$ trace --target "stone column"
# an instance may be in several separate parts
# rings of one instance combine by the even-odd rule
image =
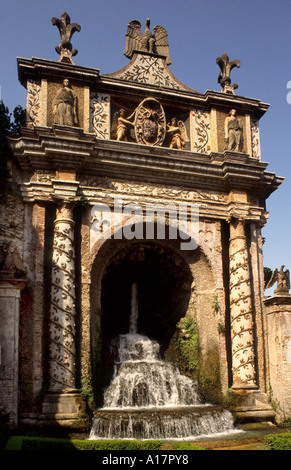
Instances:
[[[229,247],[230,269],[230,303],[231,325],[232,358],[233,383],[232,388],[243,389],[252,389],[257,388],[256,379],[254,341],[252,299],[252,295],[250,273],[248,249],[245,233],[244,221],[236,219],[231,219],[230,224],[230,243]]]
[[[267,324],[267,333],[268,347],[269,363],[270,383],[272,391],[272,399],[276,406],[277,420],[282,422],[291,415],[291,296],[287,293],[279,294],[268,297],[265,301]]]
[[[74,236],[73,203],[62,202],[58,204],[56,218],[54,225],[52,276],[50,320],[50,392],[64,393],[75,389],[75,284]]]

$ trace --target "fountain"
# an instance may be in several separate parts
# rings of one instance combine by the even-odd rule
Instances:
[[[180,374],[178,368],[160,358],[158,343],[137,332],[138,308],[138,298],[137,285],[135,282],[132,287],[130,325],[128,334],[121,335],[111,344],[116,352],[116,358],[113,379],[104,394],[104,402],[103,407],[95,410],[93,424],[89,439],[98,439],[102,438],[113,439],[194,439],[202,435],[234,432],[233,418],[230,412],[218,406],[201,403],[197,390],[197,385],[196,381]]]

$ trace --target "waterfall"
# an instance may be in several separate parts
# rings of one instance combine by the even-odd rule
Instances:
[[[197,390],[197,381],[181,374],[175,365],[160,359],[160,348],[158,343],[137,332],[138,308],[138,287],[135,282],[131,288],[131,304],[129,328],[129,333],[120,336],[115,340],[114,349],[118,351],[114,367],[113,379],[105,391],[103,407],[95,411],[93,424],[89,439],[103,438],[120,439],[124,438],[153,439],[186,438],[217,433],[234,431],[232,414],[221,407],[201,403]]]

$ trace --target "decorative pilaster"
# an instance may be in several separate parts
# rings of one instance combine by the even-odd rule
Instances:
[[[244,221],[233,218],[230,222],[230,243],[229,247],[230,267],[230,302],[231,324],[232,356],[233,382],[233,388],[257,388],[256,381],[254,339],[253,323],[252,300],[249,260],[246,236],[245,235]]]
[[[50,392],[66,392],[75,389],[75,284],[74,235],[73,207],[74,203],[64,201],[58,204],[56,218],[54,222],[53,256],[52,271],[51,299],[50,320],[50,333],[51,337],[50,352]]]

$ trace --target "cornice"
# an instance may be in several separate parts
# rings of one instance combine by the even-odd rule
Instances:
[[[181,87],[177,89],[165,86],[161,86],[122,79],[120,71],[112,74],[100,75],[99,69],[62,63],[51,60],[36,58],[29,59],[17,57],[18,71],[18,78],[22,85],[26,87],[26,82],[28,78],[37,80],[42,78],[51,79],[55,79],[68,78],[80,81],[85,85],[90,85],[92,89],[111,94],[117,93],[120,96],[133,97],[138,98],[152,96],[170,104],[179,104],[179,106],[208,108],[213,107],[220,107],[230,109],[233,105],[242,112],[247,112],[254,113],[258,120],[267,110],[270,105],[259,100],[221,92],[208,90],[204,93],[199,92],[192,89],[181,83]],[[172,75],[179,84],[180,82],[176,78]]]
[[[30,130],[26,129],[22,137],[15,139],[9,139],[14,155],[23,171],[29,173],[37,170],[56,171],[69,170],[79,174],[95,176],[105,176],[109,178],[120,178],[147,183],[153,182],[160,184],[176,185],[188,188],[205,189],[215,191],[229,191],[233,189],[252,192],[262,198],[267,198],[273,191],[277,189],[284,179],[266,171],[268,164],[249,157],[248,155],[234,152],[213,153],[209,155],[160,147],[151,147],[139,144],[96,139],[95,134],[86,134],[80,129],[53,126],[52,128],[45,128],[41,127]]]
[[[99,76],[99,69],[62,63],[51,60],[43,59],[34,57],[31,59],[17,57],[18,74],[18,78],[21,84],[26,87],[26,82],[27,78],[31,78],[35,79],[39,78],[54,78],[58,77],[67,78],[74,78],[82,81],[84,84],[89,83],[95,83]]]

